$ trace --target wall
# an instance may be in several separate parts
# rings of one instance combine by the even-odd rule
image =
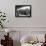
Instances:
[[[5,26],[8,27],[46,27],[46,7],[45,3],[46,5],[46,0],[28,0],[28,3],[27,0],[0,0],[0,10],[4,11],[5,13],[6,11],[7,20],[9,20],[9,22],[6,22]],[[32,17],[30,18],[16,18],[15,15],[15,5],[17,5],[18,4],[27,4],[32,5]]]
[[[26,34],[31,31],[46,31],[46,7],[45,3],[46,5],[46,0],[28,0],[28,3],[27,0],[0,0],[0,10],[1,10],[6,13],[7,19],[5,23],[5,26],[8,27],[9,30],[9,27],[14,27],[10,29],[12,30],[13,29],[16,31],[22,31],[22,32],[20,32],[22,35],[26,33]],[[17,5],[18,4],[28,4],[32,5],[32,17],[30,18],[16,18],[15,15],[15,5]],[[24,33],[23,32],[24,30],[25,31],[28,31]],[[9,21],[8,22],[8,20],[9,20]],[[17,27],[19,28],[16,28]],[[21,27],[21,28],[20,29],[20,27]],[[24,27],[25,27],[25,28],[24,29]]]

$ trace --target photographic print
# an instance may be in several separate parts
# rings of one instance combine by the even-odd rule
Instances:
[[[31,17],[31,5],[16,5],[15,8],[15,16],[18,17]]]

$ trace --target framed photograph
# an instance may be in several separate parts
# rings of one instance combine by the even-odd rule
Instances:
[[[31,17],[31,5],[16,5],[15,8],[15,17]]]

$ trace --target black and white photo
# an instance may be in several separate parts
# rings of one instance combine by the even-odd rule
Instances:
[[[31,5],[16,5],[15,8],[15,16],[18,17],[31,17]]]

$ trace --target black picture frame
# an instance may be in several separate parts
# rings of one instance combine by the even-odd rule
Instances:
[[[15,5],[15,17],[31,17],[31,8],[32,10],[31,6],[32,5]]]

